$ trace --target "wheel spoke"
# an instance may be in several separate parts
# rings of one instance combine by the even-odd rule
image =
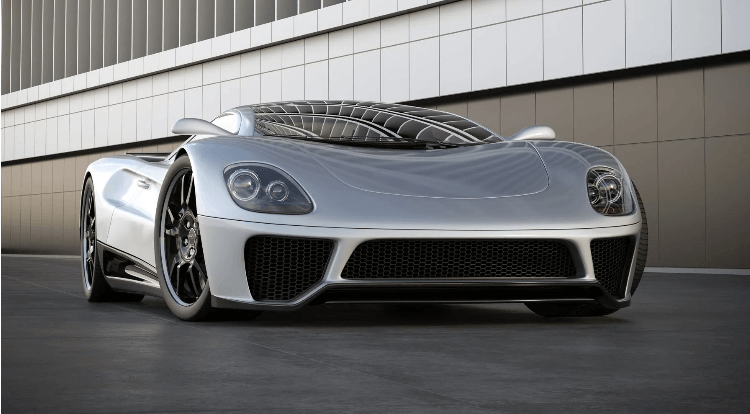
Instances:
[[[169,229],[164,230],[166,235],[174,237],[178,235],[178,231],[177,227],[173,227]]]
[[[174,223],[175,221],[174,217],[169,207],[167,205],[166,209],[171,221],[171,223]]]
[[[187,195],[187,196],[184,203],[189,204],[189,202],[193,187],[193,183],[194,177],[191,173],[191,177]]]
[[[186,205],[185,204],[184,191],[184,183],[186,174],[184,174],[181,179],[181,186],[180,201],[182,206]]]
[[[196,299],[200,296],[200,294],[195,283],[195,277],[192,271],[194,265],[191,264],[189,268],[188,269],[189,279],[191,283],[193,289],[194,295]]]
[[[174,268],[174,273],[175,275],[173,279],[174,279],[174,285],[175,293],[179,298],[180,277],[181,268],[183,264],[178,262]]]

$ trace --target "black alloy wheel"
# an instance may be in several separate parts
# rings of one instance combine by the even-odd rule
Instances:
[[[190,321],[203,320],[212,313],[210,288],[201,241],[200,226],[198,217],[195,179],[191,163],[186,155],[175,160],[166,175],[160,192],[156,215],[154,244],[157,271],[164,300],[174,315],[183,320]]]
[[[92,179],[88,178],[84,188],[80,220],[81,253],[82,263],[83,288],[86,299],[91,302],[117,301],[122,302],[136,302],[143,299],[144,295],[113,291],[107,282],[99,262],[96,229],[96,209],[94,188]]]
[[[197,213],[194,185],[194,177],[191,169],[182,169],[172,180],[165,203],[162,224],[162,250],[167,271],[166,276],[167,285],[174,300],[182,306],[189,306],[195,303],[201,296],[208,284],[205,268],[205,262],[200,241],[200,228]]]

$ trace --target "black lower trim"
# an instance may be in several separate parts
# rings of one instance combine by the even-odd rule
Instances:
[[[476,281],[450,283],[376,282],[339,283],[324,286],[312,295],[300,301],[288,303],[253,302],[247,303],[212,297],[212,306],[219,308],[284,311],[292,311],[307,305],[316,305],[328,303],[487,303],[555,301],[595,301],[610,309],[617,309],[630,306],[630,301],[617,301],[612,297],[595,281],[582,281],[578,280],[544,284],[507,281],[499,283]]]
[[[113,290],[121,292],[144,294],[152,296],[161,297],[161,291],[158,278],[153,268],[142,260],[136,257],[101,242],[97,240],[97,249],[98,259],[105,277],[108,283]]]

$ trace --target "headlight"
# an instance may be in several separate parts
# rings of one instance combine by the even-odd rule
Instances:
[[[607,167],[595,167],[590,169],[587,175],[587,191],[589,200],[593,208],[599,213],[605,215],[625,215],[633,212],[634,206],[628,178],[614,169]]]
[[[299,184],[284,171],[266,164],[251,163],[229,165],[224,171],[224,177],[230,194],[237,205],[245,209],[256,212],[282,214],[305,214],[313,211],[313,205],[309,197]]]

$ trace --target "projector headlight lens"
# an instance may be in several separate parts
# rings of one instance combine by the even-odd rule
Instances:
[[[313,205],[308,195],[294,179],[281,169],[266,164],[254,163],[244,163],[229,165],[224,171],[224,175],[230,195],[237,205],[247,210],[264,213],[285,214],[305,214],[313,211]]]
[[[228,184],[230,191],[234,198],[243,201],[250,201],[257,197],[260,191],[260,180],[256,173],[250,170],[244,169],[234,171],[229,179]]]
[[[603,215],[624,215],[632,213],[634,206],[629,186],[627,181],[617,170],[607,167],[595,167],[590,169],[587,175],[587,192],[590,203],[594,210]]]

